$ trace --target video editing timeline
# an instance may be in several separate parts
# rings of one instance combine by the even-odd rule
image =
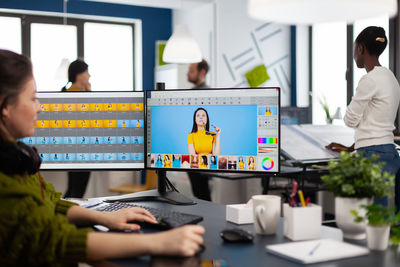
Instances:
[[[42,169],[73,169],[144,168],[144,103],[143,92],[81,92],[73,93],[37,93],[43,111],[38,114],[37,123],[34,136],[25,138],[22,141],[29,145],[33,145],[37,148],[42,161]]]
[[[271,88],[251,89],[240,89],[191,90],[177,91],[155,91],[147,92],[146,98],[147,104],[147,166],[155,168],[197,169],[222,170],[279,172],[279,88]],[[209,129],[204,135],[215,136],[217,126],[220,130],[219,138],[220,152],[214,153],[217,137],[208,137],[212,143],[208,151],[194,154],[189,153],[189,148],[191,143],[190,134],[194,128],[196,114],[198,107],[206,110],[209,123]],[[158,132],[163,131],[162,137]]]

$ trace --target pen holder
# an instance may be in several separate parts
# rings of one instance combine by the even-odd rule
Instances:
[[[284,217],[283,226],[284,236],[294,241],[301,240],[316,239],[320,238],[321,233],[322,215],[322,209],[320,205],[310,204],[305,207],[291,207],[287,204],[284,204],[283,207]]]

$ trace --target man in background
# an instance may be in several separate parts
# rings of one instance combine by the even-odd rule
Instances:
[[[206,60],[202,59],[202,61],[198,63],[194,63],[190,64],[188,69],[187,76],[188,81],[193,84],[193,89],[205,89],[210,87],[206,83],[206,76],[208,72],[209,68],[208,64]],[[210,177],[206,174],[198,172],[187,172],[191,183],[192,191],[195,197],[199,198],[204,200],[211,201],[211,195],[209,187],[208,181]]]
[[[194,63],[190,64],[188,69],[187,76],[189,82],[194,84],[193,89],[205,89],[210,87],[206,84],[206,76],[208,72],[209,68],[209,66],[206,60],[202,59],[202,61],[197,63]]]

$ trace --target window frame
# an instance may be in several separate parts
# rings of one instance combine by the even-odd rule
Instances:
[[[143,90],[142,75],[142,30],[141,32],[142,23],[141,19],[122,18],[73,14],[67,13],[49,12],[21,11],[0,9],[0,16],[9,17],[19,17],[21,20],[21,42],[22,54],[30,58],[31,56],[31,24],[34,23],[53,24],[60,25],[72,25],[77,27],[77,38],[78,58],[84,58],[84,24],[88,22],[129,26],[132,27],[132,39],[133,51],[132,56],[133,68],[132,79],[133,91],[139,91]]]

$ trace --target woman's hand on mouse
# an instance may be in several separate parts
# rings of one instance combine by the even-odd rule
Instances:
[[[135,231],[140,229],[139,225],[128,222],[133,221],[143,221],[151,223],[158,223],[154,217],[151,213],[144,209],[139,207],[133,207],[119,210],[114,212],[102,212],[102,225],[114,230],[128,230]]]
[[[193,256],[200,248],[201,244],[203,244],[203,235],[205,231],[204,227],[197,225],[188,225],[171,230],[155,234],[154,235],[154,242],[152,242],[151,250],[151,254],[173,255],[184,256]]]

